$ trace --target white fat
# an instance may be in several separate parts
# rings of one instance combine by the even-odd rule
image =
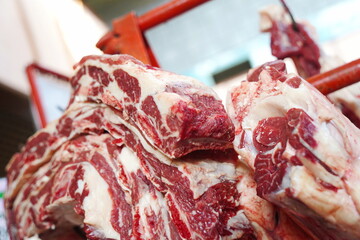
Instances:
[[[245,229],[248,228],[248,227],[250,223],[243,210],[241,210],[237,212],[235,216],[234,216],[228,220],[227,226],[235,228]]]
[[[144,228],[142,233],[141,234],[144,239],[151,239],[151,236],[149,232],[153,231],[153,229],[146,229],[148,228],[148,224],[147,220],[145,216],[156,215],[154,216],[159,216],[161,213],[162,209],[164,205],[159,205],[158,199],[155,199],[150,192],[146,192],[148,193],[144,193],[140,199],[138,205],[140,217],[140,225]],[[161,217],[164,221],[168,220],[162,216]],[[163,202],[161,203],[165,204],[167,203]]]
[[[238,200],[240,205],[245,214],[253,225],[255,221],[263,228],[268,229],[272,229],[273,227],[274,212],[273,205],[269,202],[259,197],[256,192],[256,183],[252,175],[247,168],[243,167],[237,167],[238,176],[242,176],[241,181],[237,185],[238,192],[242,195]]]
[[[287,84],[278,84],[278,93],[282,94],[275,95],[266,93],[262,93],[258,99],[256,99],[249,111],[248,116],[244,120],[242,124],[244,129],[255,129],[259,121],[266,118],[273,117],[283,117],[289,109],[294,108],[294,107],[304,109],[311,117],[313,114],[313,109],[311,101],[311,98],[306,98],[309,94],[307,88],[302,84],[296,89],[291,87]]]
[[[85,102],[87,100],[87,96],[77,95],[76,95],[74,99],[74,102]]]
[[[64,197],[58,199],[47,206],[46,205],[46,210],[52,213],[52,215],[56,220],[57,218],[57,226],[62,225],[63,222],[67,224],[71,224],[75,226],[80,226],[83,222],[83,217],[74,212],[74,207],[76,203],[76,202],[72,197],[68,196],[64,196]],[[52,229],[55,229],[56,225],[51,225]]]
[[[292,168],[290,173],[291,185],[291,191],[295,198],[303,203],[318,214],[333,223],[339,224],[347,231],[360,233],[358,226],[360,219],[360,217],[357,211],[352,200],[344,189],[338,189],[335,195],[331,189],[327,189],[320,185],[314,177],[303,167],[298,167],[296,168]]]
[[[117,99],[121,99],[125,97],[125,96],[124,92],[120,89],[116,81],[113,81],[109,83],[107,91],[110,91],[112,95],[116,96]]]
[[[128,73],[131,76],[137,79],[139,83],[141,91],[141,95],[140,102],[144,100],[147,96],[152,95],[158,92],[164,91],[166,86],[164,82],[158,80],[158,78],[144,69],[140,65],[135,64],[131,61],[127,61],[120,65],[116,65],[116,68],[113,66],[94,59],[90,59],[86,61],[86,65],[96,66],[111,74],[117,69],[121,69]],[[109,85],[109,89],[114,95],[118,99],[123,98],[124,94],[119,87],[116,81],[114,81]]]
[[[135,172],[140,169],[140,162],[137,156],[127,147],[123,147],[118,159],[119,159],[122,164],[127,173]]]
[[[278,189],[281,191],[283,191],[283,189],[291,188],[291,172],[294,171],[298,171],[295,169],[302,168],[302,166],[292,166],[294,167],[288,168],[286,169],[284,177],[282,178],[281,187]]]
[[[77,186],[78,186],[75,192],[76,193],[80,193],[81,194],[83,192],[85,183],[83,180],[78,180],[77,182]]]
[[[317,125],[318,131],[314,134],[314,138],[315,138],[317,142],[317,146],[313,152],[314,155],[325,161],[328,166],[335,170],[336,173],[342,176],[347,167],[347,161],[351,158],[347,152],[344,145],[344,138],[340,135],[345,133],[340,133],[338,129],[334,126],[333,122],[324,122],[320,125]],[[331,140],[331,147],[328,146]],[[331,138],[328,137],[331,136]],[[326,151],[323,150],[326,149]]]
[[[231,163],[223,163],[212,161],[207,160],[203,160],[195,163],[177,162],[176,163],[177,168],[181,171],[183,175],[187,176],[187,180],[189,178],[190,188],[193,192],[194,199],[196,199],[206,192],[210,187],[219,183],[225,180],[235,180],[236,176],[235,166]]]
[[[145,192],[141,197],[138,204],[137,204],[139,211],[140,218],[139,221],[140,221],[139,225],[143,228],[141,232],[143,239],[149,239],[152,237],[147,229],[147,225],[148,225],[146,217],[147,215],[151,214],[151,210],[154,211],[153,215],[157,216],[159,211],[160,211],[160,207],[158,205],[156,200],[152,197],[150,192]]]
[[[167,178],[161,177],[162,182],[164,182],[166,184],[172,186],[170,185],[174,185],[174,183],[169,181]]]
[[[37,234],[31,237],[25,237],[24,240],[41,240],[41,239]]]
[[[167,207],[167,204],[165,200],[163,195],[159,192],[156,191],[155,193],[156,197],[155,196],[156,201],[152,200],[154,199],[154,196],[151,196],[152,199],[150,203],[154,203],[150,205],[149,204],[156,214],[158,214],[163,221],[163,225],[165,233],[165,235],[168,237],[164,239],[169,239],[171,238],[170,219],[169,211]],[[145,223],[145,226],[149,226],[148,223]]]
[[[140,209],[141,210],[144,212],[147,210],[144,210],[150,206],[151,206],[151,208],[154,212],[156,215],[160,213],[162,206],[158,204],[158,199],[154,199],[154,198],[149,190],[148,192],[144,193],[143,194],[139,201],[138,206]]]
[[[154,96],[154,100],[161,115],[161,116],[166,117],[170,111],[170,108],[173,106],[174,102],[178,102],[181,98],[178,94],[166,92],[162,92]]]
[[[89,191],[88,196],[84,198],[83,203],[83,207],[85,214],[84,223],[93,226],[97,229],[101,230],[106,238],[120,239],[120,235],[113,228],[111,224],[111,213],[113,202],[108,191],[109,186],[99,174],[95,168],[89,164],[84,164],[85,173],[84,174],[84,180],[87,184]]]
[[[241,137],[239,134],[235,135],[234,144],[234,148],[237,152],[243,161],[247,163],[251,168],[254,168],[254,160],[257,154],[257,151],[253,144],[253,140],[252,139],[253,135],[253,131],[250,129],[244,129],[244,136],[243,140],[245,144],[246,145],[242,148],[241,149],[240,142]]]
[[[120,67],[130,75],[134,77],[138,80],[140,86],[141,92],[140,102],[142,102],[147,96],[152,95],[153,95],[159,92],[163,92],[165,90],[166,84],[163,82],[158,80],[158,78],[152,74],[143,69],[138,67],[138,66],[131,62],[126,62],[128,63]]]

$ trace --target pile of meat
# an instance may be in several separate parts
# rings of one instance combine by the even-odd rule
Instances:
[[[228,114],[213,90],[194,80],[145,65],[127,55],[86,56],[76,67],[76,73],[72,79],[73,93],[69,106],[62,117],[31,137],[21,151],[13,157],[7,167],[8,189],[6,193],[6,212],[9,233],[12,240],[25,239],[241,239],[360,239],[360,190],[356,187],[360,178],[360,131],[314,88],[298,76],[287,74],[283,61],[269,63],[251,71],[247,79],[229,92]]]

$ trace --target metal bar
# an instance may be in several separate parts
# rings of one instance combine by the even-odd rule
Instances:
[[[289,15],[291,19],[293,28],[295,31],[299,31],[299,29],[297,23],[290,10],[285,1],[286,0],[280,0],[280,1],[285,9]]]
[[[36,64],[31,64],[26,67],[26,73],[31,87],[32,95],[32,100],[34,101],[38,114],[39,119],[40,121],[40,127],[43,128],[47,125],[47,121],[41,100],[35,80],[35,78]]]
[[[53,71],[38,65],[39,64],[33,63],[26,67],[26,72],[28,80],[30,84],[31,90],[31,97],[35,105],[38,115],[40,121],[40,125],[42,128],[46,127],[46,126],[48,122],[46,117],[44,108],[42,100],[39,91],[36,78],[36,72],[41,72],[39,73],[50,75],[57,78],[58,79],[64,81],[69,82],[69,78],[66,76]]]
[[[356,60],[331,70],[327,72],[322,73],[309,78],[306,80],[310,83],[325,95],[326,95],[342,88],[350,85],[360,81],[360,59]]]
[[[157,25],[177,16],[199,5],[208,1],[210,0],[173,0],[146,13],[138,17],[138,24],[141,30],[145,31]]]

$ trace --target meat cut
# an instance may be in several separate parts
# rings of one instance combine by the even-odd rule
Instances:
[[[180,157],[194,150],[209,149],[230,149],[233,136],[233,126],[224,109],[223,105],[214,95],[213,91],[199,82],[191,78],[157,70],[134,59],[123,56],[117,57],[115,61],[112,57],[103,57],[99,59],[95,56],[89,56],[82,60],[76,75],[71,81],[74,88],[76,98],[86,98],[91,101],[101,102],[121,111],[122,117],[143,133],[148,141],[169,157]],[[113,68],[111,73],[102,69]],[[121,64],[121,68],[115,68]]]
[[[7,167],[8,188],[5,200],[9,233],[12,240],[27,239],[192,239],[303,239],[305,235],[283,211],[279,211],[271,204],[257,196],[252,171],[238,161],[238,156],[232,146],[234,127],[221,102],[212,90],[191,78],[181,76],[148,66],[127,55],[86,56],[77,66],[75,76],[70,80],[74,90],[70,103],[62,117],[31,137],[19,153],[14,155]]]
[[[360,239],[360,207],[360,193],[357,186],[360,175],[360,130],[356,127],[320,93],[306,81],[293,74],[287,74],[284,62],[275,60],[249,72],[247,79],[230,91],[228,99],[228,112],[235,125],[235,134],[234,147],[241,157],[242,161],[254,171],[254,179],[257,185],[257,194],[273,203],[285,212],[314,239]]]

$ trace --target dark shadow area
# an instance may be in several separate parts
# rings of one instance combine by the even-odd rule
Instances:
[[[244,61],[223,71],[213,74],[213,78],[214,78],[216,84],[217,84],[230,78],[240,74],[248,71],[251,67],[250,62],[248,61]]]
[[[8,162],[14,153],[18,152],[24,144],[29,136],[31,136],[35,131],[35,127],[31,112],[30,103],[28,96],[22,94],[8,88],[0,84],[0,177],[5,177],[5,167]]]

